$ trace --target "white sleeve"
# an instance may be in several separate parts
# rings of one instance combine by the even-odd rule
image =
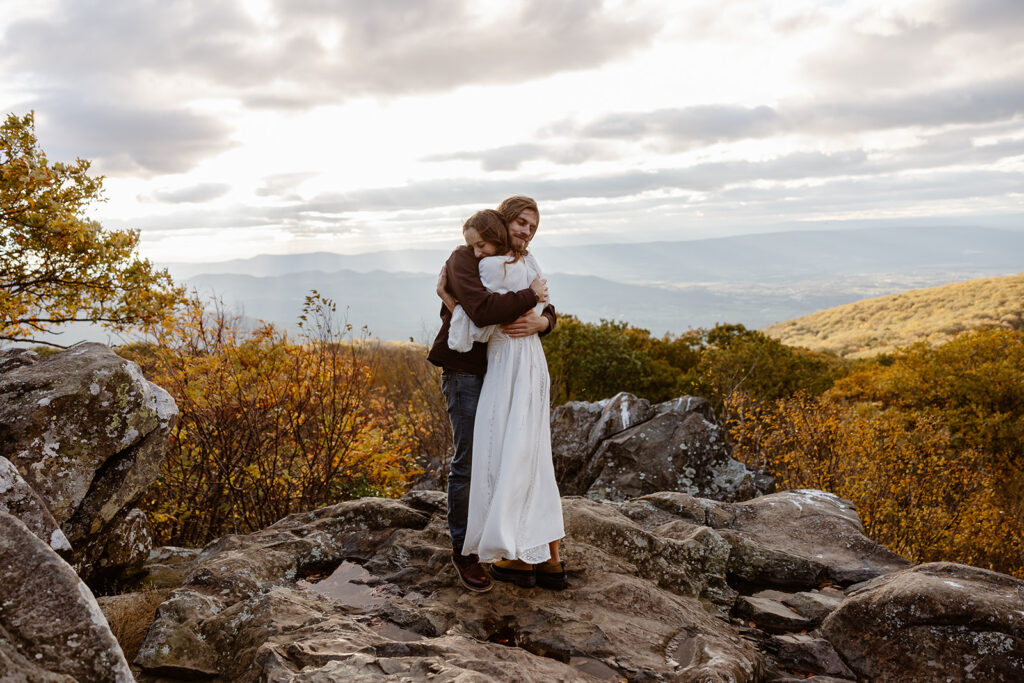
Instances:
[[[474,324],[462,306],[458,304],[453,311],[448,334],[448,345],[450,349],[459,352],[467,352],[471,350],[474,342],[487,342],[497,326],[491,325],[481,328]]]
[[[450,323],[448,339],[449,348],[458,352],[467,352],[471,349],[474,342],[487,342],[499,325],[490,325],[482,328],[473,323],[461,305],[455,305]],[[485,288],[492,292],[504,293],[505,261],[505,257],[487,257],[480,260],[479,265],[479,270],[481,281]]]
[[[543,277],[543,273],[540,268],[535,258],[532,253],[528,253],[526,256],[527,267],[531,270],[531,274],[535,273],[534,277],[538,276]],[[537,314],[542,314],[544,309],[551,301],[546,302],[538,302],[533,309]],[[550,290],[549,292],[549,300],[550,298]]]

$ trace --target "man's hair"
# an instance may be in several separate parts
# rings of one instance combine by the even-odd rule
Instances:
[[[498,255],[510,254],[513,258],[510,262],[516,261],[524,255],[523,250],[516,247],[512,241],[506,222],[498,210],[487,209],[476,212],[463,224],[463,233],[471,228],[476,230],[481,239],[495,246]]]
[[[502,201],[497,208],[497,212],[502,216],[506,223],[510,223],[516,219],[523,211],[529,209],[537,213],[539,221],[539,210],[536,201],[532,198],[520,195],[516,195],[508,198]]]

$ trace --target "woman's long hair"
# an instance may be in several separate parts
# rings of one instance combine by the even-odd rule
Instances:
[[[525,256],[525,250],[515,245],[512,239],[507,225],[499,212],[491,209],[487,209],[476,212],[463,224],[463,233],[471,228],[476,230],[482,240],[495,246],[497,250],[496,255],[509,255],[513,257],[506,263],[514,263]]]

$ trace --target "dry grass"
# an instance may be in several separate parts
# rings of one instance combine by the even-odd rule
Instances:
[[[148,630],[154,619],[157,608],[171,592],[169,588],[102,597],[97,599],[113,633],[129,662],[135,658]]]
[[[922,341],[935,345],[950,341],[958,332],[979,327],[998,326],[1013,329],[1024,329],[1024,273],[1013,276],[979,279],[859,301],[770,326],[764,332],[788,345],[833,352],[847,358],[869,357]]]

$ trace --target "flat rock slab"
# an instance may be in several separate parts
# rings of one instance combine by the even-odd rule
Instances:
[[[851,590],[846,600],[821,624],[820,631],[859,677],[872,680],[903,681],[938,680],[1024,681],[1024,580],[968,566],[949,563],[929,563],[877,578]]]
[[[814,625],[818,625],[842,603],[841,598],[814,591],[800,592],[782,597],[781,602],[811,621]]]

